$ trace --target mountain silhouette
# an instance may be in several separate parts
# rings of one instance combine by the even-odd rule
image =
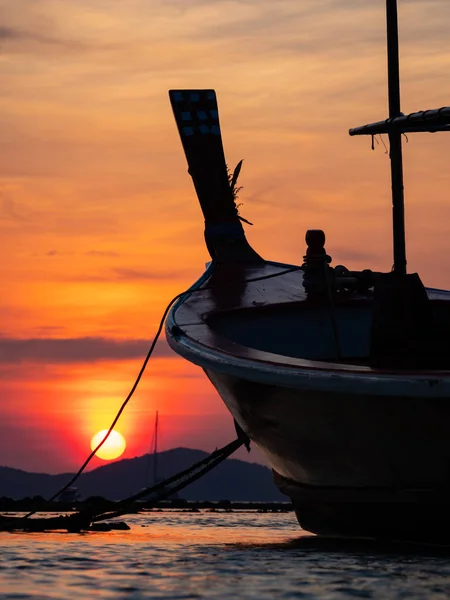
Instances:
[[[280,493],[273,482],[272,473],[268,468],[258,464],[250,463],[235,459],[227,459],[212,471],[180,492],[179,496],[187,500],[198,501],[214,501],[227,500],[234,501],[273,502],[288,501],[287,497]],[[117,500],[135,493],[153,483],[151,476],[153,455],[148,455],[120,460],[97,468],[80,476],[75,485],[82,500],[95,495],[112,500]],[[15,499],[37,496],[50,497],[71,479],[71,473],[53,475],[42,473],[32,473],[8,467],[0,467],[0,497],[7,497]],[[158,481],[171,476],[208,456],[205,451],[183,448],[177,448],[158,453]]]

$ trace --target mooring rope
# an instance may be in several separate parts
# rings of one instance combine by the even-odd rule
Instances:
[[[133,495],[123,499],[116,503],[116,509],[111,512],[104,511],[98,514],[80,511],[80,516],[86,515],[93,522],[111,519],[129,513],[132,506],[135,502],[148,496],[153,493],[158,493],[157,497],[150,500],[151,504],[155,505],[162,500],[178,492],[200,478],[220,464],[243,445],[247,441],[244,436],[236,439],[222,448],[216,450],[204,459],[196,463],[187,469],[157,484],[144,489]]]
[[[117,502],[113,511],[99,511],[87,508],[70,515],[26,520],[22,517],[11,517],[5,518],[0,515],[0,530],[16,530],[43,531],[47,529],[64,529],[75,532],[88,529],[92,523],[113,519],[131,512],[135,512],[134,503],[139,500],[153,494],[158,494],[155,498],[151,499],[151,505],[156,505],[162,500],[181,490],[200,478],[220,464],[244,444],[248,443],[248,437],[242,432],[237,439],[223,447],[216,450],[202,460],[195,463],[188,468],[152,486],[145,488],[139,492]]]
[[[213,260],[199,279],[189,288],[173,297],[164,310],[156,333],[136,379],[129,393],[123,402],[103,439],[92,451],[74,476],[45,502],[46,507],[75,483],[91,461],[97,452],[107,440],[117,422],[133,395],[141,379],[158,340],[161,334],[165,320],[170,309],[177,302],[184,301],[186,297],[194,293],[220,287],[223,283],[204,286],[205,282],[211,277],[216,265]],[[241,436],[223,448],[216,451],[220,456],[215,453],[203,461],[208,462],[213,456],[218,458],[201,473],[204,474],[221,462],[244,443],[249,443],[244,433],[245,438]],[[281,276],[285,274],[302,270],[300,266],[292,266],[277,272],[240,281],[240,283],[250,283],[269,279]],[[139,498],[129,497],[118,503],[126,502],[127,504],[152,493],[163,484],[167,485],[170,480],[179,478],[186,472],[183,472],[158,485],[147,488],[139,493]],[[203,475],[196,475],[186,483],[179,484],[179,487],[164,495],[165,497],[181,489]],[[27,513],[21,520],[26,520],[43,510],[43,506]],[[186,470],[191,471],[198,468],[197,464]],[[67,518],[80,517],[82,512]],[[236,443],[236,447],[227,454],[228,450]]]
[[[136,390],[162,331],[165,320],[170,309],[174,303],[193,292],[198,290],[203,283],[210,277],[215,265],[212,262],[200,279],[196,282],[187,290],[176,295],[167,305],[160,320],[158,328],[141,368],[129,393],[123,402],[109,428],[103,439],[92,451],[74,476],[70,479],[71,480],[45,501],[49,504],[75,483],[98,451],[106,441],[113,430],[120,417]],[[37,508],[24,516],[25,520],[37,513]]]

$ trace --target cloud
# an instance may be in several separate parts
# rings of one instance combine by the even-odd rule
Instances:
[[[72,252],[62,252],[58,250],[54,249],[52,249],[47,251],[42,254],[36,254],[38,253],[33,254],[33,256],[40,257],[51,257],[49,258],[56,257],[69,256],[75,254]]]
[[[165,71],[169,63],[178,72],[180,60],[195,60],[196,67],[217,61],[216,51],[226,43],[228,57],[236,68],[236,59],[243,63],[271,59],[277,54],[297,56],[307,54],[321,54],[330,57],[351,51],[353,55],[356,47],[367,53],[373,51],[373,46],[384,39],[384,7],[382,2],[362,2],[358,0],[317,0],[308,3],[295,0],[218,0],[212,2],[205,0],[129,0],[125,3],[114,0],[98,0],[94,3],[83,0],[67,0],[63,3],[50,0],[33,3],[22,0],[15,0],[10,7],[3,9],[3,25],[0,29],[0,41],[23,52],[60,53],[62,49],[71,52],[106,52],[106,63],[99,57],[109,75],[121,65],[128,75],[146,72],[151,68]],[[400,8],[400,22],[406,25],[402,40],[417,47],[427,42],[446,39],[449,21],[442,17],[447,5],[447,0],[407,0]],[[116,57],[111,71],[110,52]],[[203,43],[208,40],[208,52],[204,51]]]
[[[72,363],[77,362],[89,363],[97,361],[125,360],[145,357],[152,340],[134,339],[117,340],[99,337],[84,337],[82,338],[68,338],[64,339],[42,338],[19,339],[15,338],[0,338],[0,363],[7,364],[23,362],[56,363]],[[153,356],[158,357],[174,357],[175,355],[163,339],[157,342]]]
[[[0,39],[2,40],[13,39],[19,37],[19,35],[18,31],[13,29],[14,28],[6,27],[2,26],[1,28],[0,26]]]
[[[5,46],[13,51],[17,50],[21,53],[30,53],[42,51],[43,53],[64,51],[73,53],[86,52],[98,50],[110,50],[115,48],[116,44],[114,40],[105,43],[93,36],[89,39],[85,34],[90,32],[88,27],[71,28],[63,25],[63,20],[67,13],[61,10],[59,15],[53,14],[52,7],[45,8],[45,3],[41,3],[43,7],[41,14],[28,10],[30,7],[19,6],[24,4],[24,0],[18,0],[16,9],[10,7],[9,13],[2,12],[1,16],[4,23],[0,28],[0,41],[4,53]],[[71,16],[78,16],[76,7],[72,5],[70,12]]]
[[[142,281],[153,282],[172,281],[185,278],[188,273],[186,268],[182,271],[178,271],[168,270],[162,271],[147,269],[141,269],[122,267],[109,269],[100,273],[86,273],[88,272],[61,275],[60,277],[71,282],[109,282],[137,282]],[[195,268],[195,273],[198,271]]]
[[[117,257],[121,255],[118,252],[112,251],[110,251],[90,250],[85,252],[85,256],[98,257]]]
[[[0,191],[0,220],[17,221],[26,221],[27,217],[24,215],[22,210],[18,207],[16,202],[12,198],[6,197]]]
[[[3,43],[14,42],[23,44],[32,43],[55,46],[75,50],[81,50],[86,47],[81,41],[60,39],[40,33],[18,29],[12,27],[2,26],[0,29],[0,39]]]
[[[113,271],[116,279],[129,281],[142,280],[152,281],[165,280],[173,280],[180,277],[186,273],[180,272],[175,272],[171,271],[157,272],[152,270],[128,268],[115,268]]]

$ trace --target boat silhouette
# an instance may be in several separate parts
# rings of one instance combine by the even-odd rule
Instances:
[[[236,203],[237,174],[229,175],[223,149],[215,90],[173,90],[168,93],[195,189],[205,218],[205,240],[212,262],[197,283],[173,306],[166,323],[167,342],[178,354],[202,368],[220,395],[242,431],[263,451],[273,471],[276,484],[292,500],[301,527],[320,534],[426,541],[445,541],[450,533],[450,435],[450,291],[425,288],[418,274],[408,274],[406,268],[402,152],[403,133],[447,131],[450,127],[450,107],[403,115],[400,105],[397,0],[386,0],[388,61],[389,118],[350,130],[350,135],[388,134],[392,185],[394,267],[391,272],[355,271],[340,265],[332,267],[322,230],[308,230],[303,265],[292,265],[263,259],[248,243]]]

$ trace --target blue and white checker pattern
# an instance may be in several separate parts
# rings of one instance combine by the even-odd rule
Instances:
[[[221,136],[216,96],[214,90],[173,90],[169,92],[172,106],[180,133],[181,137],[191,137],[197,135],[208,135]]]

